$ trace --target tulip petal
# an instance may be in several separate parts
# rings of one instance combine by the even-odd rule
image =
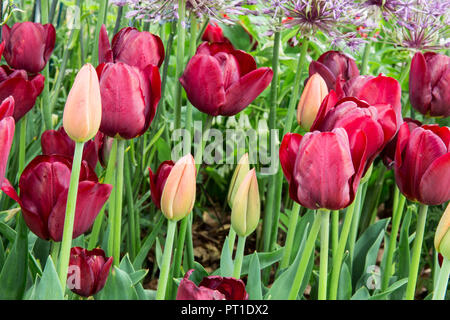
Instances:
[[[75,276],[70,273],[68,275],[69,280],[71,276],[78,277],[78,279],[73,279],[75,280],[73,284],[68,282],[68,288],[77,294],[84,297],[89,297],[94,290],[95,282],[95,277],[94,273],[92,269],[89,265],[83,253],[77,253],[76,255],[72,247],[69,263],[69,273],[72,269],[75,273]]]
[[[217,60],[213,57],[202,54],[197,54],[190,60],[180,80],[180,81],[186,92],[188,99],[196,108],[205,113],[215,116],[219,114],[220,108],[225,102],[225,95],[224,82],[221,69]]]
[[[0,120],[1,120],[7,117],[12,117],[14,112],[15,102],[13,96],[10,96],[5,99],[2,102],[0,106]]]
[[[450,85],[450,61],[445,70],[432,90],[432,98],[430,110],[430,116],[449,117],[450,115],[450,89],[449,91]]]
[[[95,283],[94,290],[93,288],[94,293],[93,294],[97,293],[101,290],[102,290],[106,283],[113,261],[113,257],[109,257],[105,262],[98,275],[97,276]]]
[[[330,90],[335,90],[336,76],[327,66],[320,62],[314,61],[313,60],[310,64],[309,69],[309,74],[310,78],[313,74],[317,73],[323,78],[327,85],[329,91]]]
[[[436,159],[427,169],[423,175],[419,187],[419,196],[418,200],[422,203],[429,205],[439,205],[450,200],[450,153],[446,153],[446,154]]]
[[[45,38],[45,42],[44,59],[46,63],[49,60],[52,53],[54,49],[56,37],[56,32],[54,26],[51,24],[47,24],[43,26],[44,28]]]
[[[224,295],[226,300],[248,300],[248,295],[245,289],[245,283],[240,279],[236,279],[231,277],[209,276],[203,278],[198,287],[206,287],[210,289],[218,291]]]
[[[193,281],[189,280],[189,278],[194,270],[193,268],[186,273],[184,277],[181,281],[178,287],[177,295],[176,300],[225,300],[225,295],[216,290],[210,289],[206,287],[198,287]]]
[[[99,64],[111,62],[113,62],[113,54],[109,40],[106,28],[104,24],[102,24],[100,31],[99,37],[99,41],[98,54]]]
[[[413,108],[417,110],[423,114],[427,114],[429,109],[432,98],[431,91],[431,77],[428,71],[427,64],[423,53],[417,52],[412,59],[411,64],[409,79],[409,92],[410,102]]]
[[[2,181],[5,175],[7,163],[14,135],[15,125],[14,119],[11,117],[7,117],[0,121],[0,186],[2,183]]]
[[[271,81],[273,76],[273,71],[269,68],[260,68],[253,71],[240,78],[238,82],[233,83],[226,91],[226,96],[224,105],[219,110],[219,114],[225,116],[231,116],[237,114],[245,108],[252,102],[267,88]]]
[[[148,65],[144,70],[144,74],[148,77],[150,84],[149,90],[150,94],[150,103],[146,105],[148,105],[150,109],[150,115],[143,131],[142,134],[147,130],[153,120],[156,113],[159,102],[161,98],[161,79],[158,67],[154,65]]]

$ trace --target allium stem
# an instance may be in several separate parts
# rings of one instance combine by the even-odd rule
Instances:
[[[185,20],[186,4],[186,0],[178,0],[178,14],[179,16],[177,26],[177,41],[176,64],[176,75],[175,98],[175,128],[181,128],[181,115],[182,93],[182,89],[181,84],[178,80],[182,75],[184,68],[185,37],[186,31]]]
[[[404,206],[406,198],[401,194],[396,184],[395,186],[394,204],[393,211],[393,217],[390,237],[388,245],[388,249],[386,259],[386,264],[384,270],[382,281],[382,287],[381,287],[383,291],[387,289],[389,285],[389,281],[391,276],[392,271],[392,265],[394,252],[396,247],[398,231],[400,226]]]
[[[442,267],[440,268],[439,275],[436,287],[433,294],[433,300],[444,300],[446,295],[449,278],[450,272],[450,260],[444,257],[443,264],[442,262]]]
[[[61,244],[61,248],[58,267],[60,280],[63,292],[65,292],[67,277],[73,233],[77,197],[80,173],[84,142],[76,142],[72,166],[71,173],[70,182],[67,199],[66,212],[64,223],[63,236]]]
[[[416,285],[418,274],[419,269],[421,252],[425,229],[428,206],[424,204],[420,204],[417,221],[416,228],[416,233],[413,246],[407,286],[405,300],[413,300],[415,295]]]
[[[176,229],[177,221],[168,220],[168,227],[165,245],[164,246],[163,260],[161,265],[159,278],[157,291],[156,296],[156,300],[164,300],[165,298],[166,291],[171,259],[174,239]]]
[[[319,213],[321,221],[320,234],[320,260],[319,279],[318,300],[326,300],[327,296],[327,289],[328,267],[329,245],[329,230],[330,210],[320,210]]]
[[[315,247],[315,242],[317,238],[320,229],[321,221],[320,213],[316,213],[314,221],[304,247],[300,261],[288,299],[291,300],[296,300],[299,293],[300,288],[303,281],[308,264],[312,254]]]

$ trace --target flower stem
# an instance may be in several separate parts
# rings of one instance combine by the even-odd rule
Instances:
[[[177,223],[176,221],[168,220],[168,228],[165,245],[164,244],[164,249],[162,265],[160,269],[160,273],[158,286],[156,296],[156,300],[164,300],[166,292],[168,278],[170,266],[170,262],[172,254],[173,245],[176,228]]]
[[[320,238],[320,245],[321,243],[320,251],[320,260],[319,279],[318,300],[326,300],[327,296],[327,289],[328,267],[329,243],[329,230],[330,210],[320,210],[319,213],[321,217]]]
[[[112,233],[114,238],[113,245],[113,257],[114,265],[118,266],[120,262],[121,231],[122,215],[123,190],[124,166],[124,158],[125,140],[121,139],[117,141],[117,165],[115,189],[115,207],[113,228]]]
[[[317,238],[319,231],[321,222],[320,215],[316,213],[314,221],[304,247],[300,261],[294,280],[293,285],[290,291],[288,299],[291,300],[295,300],[297,297],[308,265],[315,246],[315,242]]]
[[[420,204],[417,221],[416,228],[416,234],[415,236],[410,267],[407,287],[406,292],[406,300],[413,300],[415,295],[416,284],[418,275],[420,260],[421,252],[425,229],[428,206],[424,204]]]
[[[330,287],[329,300],[337,300],[337,295],[339,279],[342,263],[342,261],[352,222],[355,209],[355,200],[347,209],[345,215],[345,219],[341,230],[341,234],[339,240],[336,253],[334,255],[333,253],[332,270],[330,282]],[[356,196],[360,193],[359,187]]]
[[[394,252],[396,247],[397,237],[398,232],[403,212],[403,210],[406,198],[401,194],[397,186],[395,186],[395,196],[396,202],[394,199],[393,218],[390,239],[389,238],[388,248],[385,267],[382,280],[382,291],[384,291],[388,288],[391,275],[392,271],[392,265]]]
[[[63,292],[65,292],[68,268],[70,256],[70,251],[72,242],[76,205],[82,157],[84,142],[76,142],[72,166],[69,189],[67,198],[66,213],[64,221],[63,237],[61,244],[61,249],[59,259],[59,276]]]
[[[177,35],[177,41],[176,64],[176,78],[175,101],[175,128],[181,128],[181,113],[182,91],[181,83],[177,80],[181,77],[184,67],[185,36],[186,34],[185,27],[186,0],[178,0],[178,12]]]
[[[332,219],[331,234],[331,240],[332,250],[333,260],[337,251],[339,238],[339,210],[333,210],[331,214]]]
[[[440,268],[437,284],[433,294],[433,300],[444,300],[446,294],[448,283],[450,272],[450,260],[444,257],[444,258],[441,269]]]
[[[236,233],[234,229],[233,229],[231,225],[230,224],[230,228],[228,237],[229,241],[229,245],[231,256],[233,255],[235,241],[236,237]]]
[[[99,36],[101,27],[105,20],[108,4],[108,0],[101,0],[100,5],[99,12],[97,18],[97,22],[95,30],[94,38],[94,42],[95,46],[93,49],[92,58],[92,65],[97,66],[99,61],[98,52]]]
[[[42,94],[42,103],[44,118],[45,127],[47,130],[51,130],[53,126],[52,125],[52,106],[49,102],[49,64],[47,63],[43,71],[44,76],[46,81],[45,80],[44,88]],[[49,0],[41,0],[41,24],[47,24],[49,21],[49,9],[48,5]]]
[[[246,237],[244,236],[238,236],[238,242],[235,259],[234,264],[233,277],[237,279],[239,279],[241,274],[242,264],[243,260]]]
[[[356,194],[354,202],[354,216],[353,218],[349,236],[349,241],[348,245],[349,249],[349,253],[350,263],[352,263],[358,230],[361,213],[361,203],[363,195],[364,194],[367,187],[367,183],[365,182],[361,182]]]
[[[295,236],[298,219],[299,215],[300,207],[301,206],[297,203],[295,201],[289,217],[288,228],[283,256],[281,261],[280,268],[280,269],[284,269],[288,267],[289,265],[292,252],[292,249]]]
[[[181,262],[183,254],[183,251],[185,243],[187,227],[188,225],[189,215],[184,218],[181,221],[177,238],[177,242],[175,255],[174,262],[173,277],[178,278],[181,272]]]

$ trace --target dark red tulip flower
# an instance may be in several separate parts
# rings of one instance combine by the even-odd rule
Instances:
[[[159,210],[161,207],[161,198],[164,187],[167,179],[172,169],[175,164],[172,160],[168,160],[161,163],[157,170],[155,174],[153,172],[150,167],[149,170],[150,184],[152,201]]]
[[[102,104],[102,119],[100,127],[100,131],[111,137],[115,137],[119,136],[124,139],[131,139],[141,135],[148,129],[155,115],[158,104],[161,97],[161,80],[158,68],[153,65],[149,65],[143,70],[138,68],[121,62],[101,64],[96,68],[99,76]]]
[[[309,77],[318,72],[325,81],[329,90],[334,90],[338,91],[343,86],[345,82],[354,77],[359,75],[359,71],[355,62],[353,59],[338,51],[327,51],[320,56],[317,61],[311,61],[309,68]]]
[[[67,283],[67,287],[73,292],[81,296],[86,297],[92,296],[102,290],[106,283],[111,267],[113,261],[113,257],[106,257],[105,252],[101,249],[88,250],[80,247],[71,248]]]
[[[162,65],[165,55],[163,43],[159,37],[147,31],[138,31],[136,28],[128,27],[122,29],[113,37],[111,45],[109,41],[106,28],[103,24],[100,31],[99,46],[99,63],[118,62],[122,62],[137,67],[142,70],[146,68],[150,64],[159,67]]]
[[[394,170],[397,184],[401,192],[411,201],[417,201],[423,204],[430,205],[438,205],[450,200],[450,128],[436,125],[424,125],[410,129],[409,123],[404,123],[401,127],[398,133],[395,157]]]
[[[209,22],[202,36],[202,41],[206,41],[212,43],[218,43],[229,42],[229,40],[224,36],[222,28],[215,22]]]
[[[4,177],[9,154],[13,139],[15,127],[15,122],[12,116],[14,111],[14,97],[9,97],[0,104],[0,185],[1,187]]]
[[[45,155],[60,155],[72,158],[74,153],[75,147],[75,142],[68,136],[63,127],[61,127],[57,130],[48,130],[43,132],[41,136],[41,141],[42,153]],[[86,161],[90,166],[91,168],[95,168],[97,164],[98,160],[98,153],[100,142],[100,137],[101,133],[99,132],[96,137],[94,141],[92,140],[87,141],[84,146],[82,159]]]
[[[417,52],[412,59],[409,80],[409,94],[412,107],[424,115],[435,117],[450,117],[450,57],[445,55],[432,52],[421,53]]]
[[[368,140],[363,130],[358,130],[350,141],[345,129],[337,128],[329,132],[321,132],[317,131],[306,133],[303,137],[295,133],[289,133],[284,136],[280,147],[279,156],[284,175],[289,183],[289,189],[290,197],[301,205],[314,210],[321,208],[332,210],[337,210],[345,208],[353,202],[365,166],[368,147]]]
[[[21,207],[24,219],[31,231],[44,240],[50,239],[58,242],[62,240],[67,198],[70,180],[72,162],[70,158],[55,155],[49,156],[41,155],[33,159],[24,170],[19,180],[20,197],[6,179],[2,183],[2,191],[18,203]],[[76,238],[87,231],[92,225],[101,208],[109,197],[112,187],[111,185],[98,183],[98,179],[94,171],[84,160],[81,169],[77,200],[73,233],[73,238]]]
[[[338,96],[332,91],[324,100],[320,108],[317,116],[311,128],[311,131],[318,130],[323,132],[327,131],[331,131],[336,128],[342,128],[346,130],[351,145],[352,153],[355,147],[355,139],[359,136],[359,132],[363,131],[367,140],[366,161],[364,172],[368,169],[375,158],[393,137],[397,131],[396,113],[390,104],[380,104],[370,105],[365,102],[353,97],[344,98],[336,102]]]
[[[394,164],[397,139],[398,131],[397,133],[394,137],[384,148],[380,154],[380,156],[384,164],[388,169],[392,168]],[[419,121],[409,118],[404,118],[404,123],[407,123],[410,130],[411,131],[416,128],[422,125],[423,124]]]
[[[114,139],[106,135],[99,131],[96,137],[95,142],[98,142],[98,160],[99,160],[102,167],[105,168],[107,167],[111,152]]]
[[[231,116],[237,114],[245,108],[263,92],[271,82],[273,75],[273,71],[269,68],[265,67],[257,69],[255,60],[252,56],[240,50],[235,50],[231,44],[223,43],[211,43],[203,42],[198,48],[196,54],[191,58],[180,80],[182,85],[186,91],[189,101],[198,109],[203,112],[213,116],[221,115],[226,116]]]
[[[47,24],[43,25],[39,23],[27,22],[20,23],[15,23],[12,28],[4,25],[2,29],[5,45],[4,56],[9,66],[15,69],[23,69],[30,73],[34,74],[43,70],[51,55],[54,48],[56,36],[55,29],[52,24]]]
[[[394,110],[396,114],[397,130],[403,122],[401,110],[401,88],[399,82],[394,78],[385,76],[380,74],[377,77],[373,76],[363,76],[363,75],[355,77],[346,82],[343,88],[345,97],[355,97],[366,102],[371,105],[377,105],[381,104],[390,105]]]
[[[210,276],[204,277],[198,286],[194,282],[189,279],[194,270],[195,269],[191,269],[184,276],[179,285],[176,300],[248,300],[248,295],[245,289],[245,283],[241,280],[230,277]]]
[[[14,70],[5,65],[0,67],[0,101],[5,99],[10,96],[14,96],[15,104],[14,112],[13,116],[16,122],[20,120],[26,113],[32,109],[35,103],[36,99],[41,93],[44,87],[45,78],[40,74],[29,76],[25,70]]]

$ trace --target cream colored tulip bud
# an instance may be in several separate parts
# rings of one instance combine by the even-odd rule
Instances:
[[[95,68],[90,64],[85,64],[78,73],[75,79],[66,101],[63,116],[63,125],[66,132],[73,141],[80,142],[84,142],[94,137],[97,133],[100,126],[102,115],[102,110],[100,89],[98,77]]]
[[[442,254],[445,258],[450,259],[450,204],[449,204],[443,214],[440,220],[436,230],[434,241],[435,247],[438,252]]]
[[[260,218],[260,200],[258,186],[255,169],[251,169],[247,174],[240,185],[237,191],[232,205],[231,224],[236,233],[240,236],[248,236],[256,229]]]
[[[297,112],[297,119],[298,123],[302,128],[309,131],[316,117],[323,99],[325,98],[328,93],[327,85],[322,77],[317,73],[315,73],[310,77],[305,86],[298,105]]]
[[[245,153],[241,158],[238,163],[232,177],[230,184],[227,198],[229,206],[232,208],[233,201],[237,191],[240,185],[249,171],[250,171],[248,155],[248,153]]]
[[[161,210],[168,220],[178,221],[188,215],[192,210],[194,205],[196,194],[196,168],[194,159],[192,155],[188,154],[177,161],[171,170],[169,176],[168,176],[163,189],[161,197]]]

